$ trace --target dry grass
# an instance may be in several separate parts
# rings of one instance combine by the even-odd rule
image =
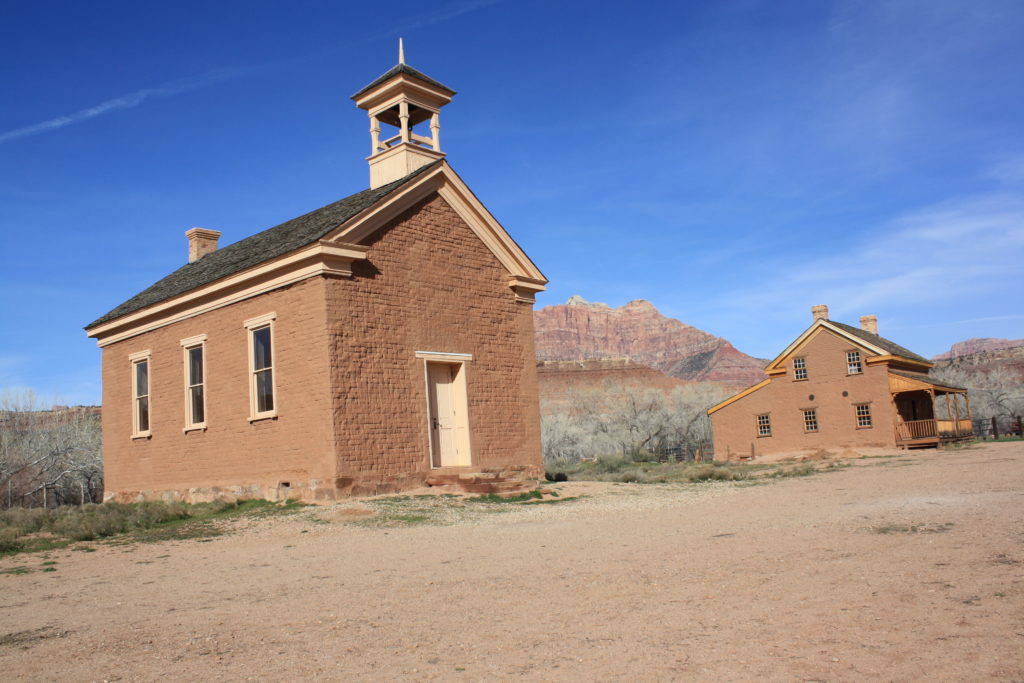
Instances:
[[[53,509],[33,508],[13,508],[0,512],[0,555],[54,549],[76,542],[123,536],[129,541],[144,542],[218,535],[223,532],[216,526],[215,521],[243,514],[265,514],[283,509],[294,509],[298,505],[290,501],[283,506],[264,500],[246,500],[191,504],[176,502],[161,502],[89,504],[82,506],[65,506]]]
[[[828,469],[835,469],[832,465],[821,467],[812,463],[790,464],[708,463],[672,463],[638,462],[619,457],[610,457],[563,466],[547,475],[552,480],[617,482],[624,483],[694,483],[714,481],[735,481],[773,479],[808,475]]]

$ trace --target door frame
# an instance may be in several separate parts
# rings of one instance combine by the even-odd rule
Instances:
[[[469,364],[473,359],[472,354],[430,351],[415,351],[416,358],[421,360],[424,380],[424,393],[428,449],[428,462],[431,469],[441,469],[453,467],[467,467],[473,464],[471,422],[468,405],[468,383],[467,379]],[[452,400],[456,410],[456,446],[459,457],[459,465],[446,465],[436,464],[434,440],[431,421],[431,404],[429,368],[430,363],[444,364],[458,367],[452,386],[453,392]]]

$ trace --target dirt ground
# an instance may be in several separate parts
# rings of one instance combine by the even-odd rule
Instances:
[[[588,492],[585,499],[552,505],[523,506],[446,526],[422,525],[388,528],[360,526],[359,503],[312,509],[256,523],[216,539],[123,546],[93,544],[97,552],[55,551],[48,556],[24,555],[0,559],[0,572],[24,566],[29,574],[0,573],[0,677],[4,680],[527,680],[762,680],[783,681],[919,680],[1024,680],[1024,442],[851,461],[851,467],[756,485],[742,482],[692,485],[576,484],[562,489]]]

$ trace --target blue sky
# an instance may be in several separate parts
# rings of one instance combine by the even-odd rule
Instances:
[[[538,307],[562,302],[573,294],[617,306],[637,297],[650,300],[666,314],[723,337],[747,353],[771,358],[810,323],[810,305],[828,303],[834,319],[853,323],[868,312],[878,316],[882,334],[929,357],[970,336],[1024,337],[1024,40],[1024,2],[927,0],[635,2],[454,1],[449,3],[259,2],[7,2],[0,30],[0,225],[7,247],[0,256],[0,388],[31,388],[44,397],[71,403],[98,403],[100,353],[81,327],[181,265],[188,255],[184,231],[193,226],[222,230],[225,245],[366,187],[367,120],[347,97],[395,63],[397,37],[405,36],[407,62],[460,92],[442,114],[442,139],[451,164],[552,280]]]

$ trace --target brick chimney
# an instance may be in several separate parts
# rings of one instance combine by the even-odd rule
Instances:
[[[196,261],[207,254],[217,250],[218,246],[218,240],[222,232],[195,227],[185,232],[185,234],[189,242],[189,264]]]
[[[813,320],[816,321],[820,319],[827,320],[829,313],[827,305],[814,305],[811,309]]]
[[[878,333],[877,316],[873,315],[867,315],[859,318],[861,329],[870,333],[877,335]]]

